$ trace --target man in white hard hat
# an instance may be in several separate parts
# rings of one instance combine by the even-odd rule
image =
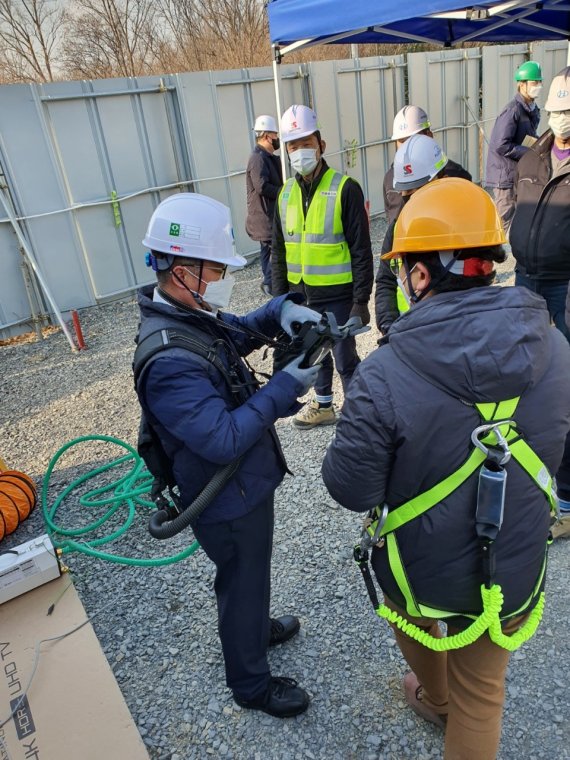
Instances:
[[[277,125],[274,118],[268,115],[257,116],[254,126],[256,145],[250,156],[246,171],[247,209],[246,230],[251,239],[260,242],[260,259],[263,277],[261,287],[265,295],[271,296],[271,242],[275,203],[283,182],[280,158],[274,155],[280,146]]]
[[[542,90],[542,73],[540,64],[535,61],[526,61],[516,69],[514,80],[517,84],[517,92],[512,100],[508,102],[495,121],[490,139],[486,168],[485,185],[493,190],[493,196],[504,225],[505,231],[508,236],[515,210],[515,196],[514,187],[517,165],[538,135],[537,130],[540,120],[540,110],[535,102]]]
[[[425,110],[418,105],[406,105],[395,115],[391,139],[395,140],[397,150],[413,135],[420,134],[433,137],[430,120]],[[404,204],[403,196],[394,186],[394,169],[393,164],[384,176],[383,189],[384,206],[388,225],[396,220]],[[471,181],[473,176],[454,160],[448,159],[446,170],[446,176],[459,177]]]
[[[416,190],[435,179],[447,177],[447,171],[450,161],[436,141],[422,132],[412,136],[401,144],[395,155],[392,171],[394,188],[401,196],[404,205]],[[409,309],[409,299],[397,275],[397,270],[391,267],[392,262],[381,259],[376,275],[375,308],[377,326],[382,334],[386,335],[393,322],[403,313]],[[387,228],[382,247],[382,255],[392,250],[396,221],[392,221]]]
[[[278,198],[273,231],[272,254],[273,295],[278,295],[293,291],[304,293],[310,306],[321,312],[332,312],[340,326],[356,315],[365,326],[370,320],[368,305],[373,283],[373,264],[368,220],[362,190],[356,181],[328,167],[323,157],[326,147],[318,126],[316,113],[305,105],[293,105],[282,115],[281,134],[295,176],[286,182]],[[307,429],[336,423],[336,416],[333,404],[333,359],[327,354],[315,385],[316,396],[294,420],[295,427]],[[345,392],[359,361],[354,336],[336,343],[333,349],[334,361]]]
[[[525,154],[518,163],[515,189],[516,193],[516,208],[510,232],[510,241],[516,261],[515,285],[527,287],[544,298],[554,325],[570,340],[570,330],[565,320],[565,303],[570,280],[570,65],[554,77],[550,86],[545,108],[549,115],[549,128]],[[564,534],[570,534],[570,441],[569,437],[561,467],[556,476],[561,513],[566,527]],[[563,535],[559,524],[553,530],[554,535]]]
[[[150,249],[146,260],[156,273],[157,283],[139,291],[141,322],[135,361],[149,341],[159,339],[159,348],[137,372],[137,393],[147,421],[172,465],[182,507],[189,507],[205,489],[212,495],[201,513],[192,522],[193,531],[205,552],[217,567],[215,586],[218,608],[218,626],[226,669],[226,680],[237,704],[282,718],[299,714],[308,708],[309,696],[294,680],[272,676],[267,659],[267,647],[285,642],[297,633],[301,623],[292,615],[270,619],[270,572],[274,515],[273,496],[287,469],[274,424],[277,419],[295,413],[300,407],[296,399],[306,393],[315,381],[320,365],[301,370],[302,356],[294,360],[261,387],[242,358],[284,329],[291,335],[293,322],[319,321],[320,315],[299,304],[302,299],[296,293],[272,299],[266,305],[242,317],[225,312],[234,282],[226,268],[246,263],[235,251],[229,208],[211,198],[193,193],[180,193],[163,200],[152,215],[143,244]],[[213,487],[223,468],[234,462],[235,466],[217,491]],[[176,337],[185,345],[170,345]]]

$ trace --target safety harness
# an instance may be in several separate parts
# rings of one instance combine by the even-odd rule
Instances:
[[[153,422],[142,406],[137,449],[154,478],[150,495],[159,511],[152,516],[149,525],[149,531],[153,537],[160,539],[170,538],[195,521],[236,472],[241,462],[241,457],[220,468],[201,491],[191,505],[182,505],[177,489],[172,463],[165,451]],[[151,333],[138,343],[133,362],[133,371],[136,391],[143,371],[158,354],[176,348],[182,348],[205,359],[215,367],[224,379],[237,406],[243,403],[258,387],[258,383],[239,376],[237,363],[230,360],[228,368],[219,356],[223,352],[228,353],[228,344],[220,339],[209,342],[199,338],[191,329],[180,327],[167,327]],[[167,490],[170,500],[164,496]]]
[[[494,543],[501,529],[507,473],[505,467],[512,457],[548,499],[553,516],[557,514],[558,506],[551,475],[545,465],[523,438],[513,417],[521,397],[517,397],[503,402],[474,404],[484,423],[475,428],[471,436],[473,447],[468,457],[459,468],[434,486],[396,508],[390,509],[386,504],[371,511],[365,523],[361,542],[354,548],[354,557],[362,573],[371,601],[378,616],[384,618],[408,635],[433,651],[445,651],[461,648],[475,642],[486,630],[494,643],[510,651],[515,650],[535,633],[542,616],[544,604],[543,584],[546,568],[546,552],[536,584],[530,596],[516,611],[501,617],[504,600],[501,588],[495,581]],[[444,500],[479,470],[479,478],[476,517],[476,528],[479,541],[483,581],[481,592],[483,610],[480,615],[437,609],[419,602],[410,584],[398,545],[397,530]],[[405,601],[406,613],[411,616],[443,619],[461,616],[473,621],[464,631],[442,638],[435,638],[379,601],[368,564],[369,551],[372,547],[385,548],[391,572]],[[525,624],[509,637],[502,632],[501,620],[521,615],[532,606]]]

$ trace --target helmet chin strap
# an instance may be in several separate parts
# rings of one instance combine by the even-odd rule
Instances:
[[[408,282],[409,296],[410,302],[414,304],[418,302],[422,298],[426,291],[421,292],[417,295],[412,286],[411,279],[411,275],[414,267],[410,267],[406,257],[402,257],[406,278],[404,282]]]
[[[434,281],[433,277],[427,287],[418,294],[412,289],[411,278],[410,278],[413,267],[410,269],[407,257],[403,257],[404,266],[406,274],[406,279],[409,284],[410,292],[410,301],[415,304],[419,302],[422,299],[440,283],[451,269],[456,261],[460,251],[456,250],[452,252],[452,257],[448,263],[444,266],[443,270]]]
[[[212,311],[211,307],[198,292],[193,290],[188,287],[183,279],[178,276],[173,269],[170,274],[179,282],[181,286],[187,290],[202,309],[208,311]],[[203,261],[200,261],[200,272],[197,276],[198,281],[202,281]],[[176,301],[178,306],[181,302],[169,295],[172,300]]]

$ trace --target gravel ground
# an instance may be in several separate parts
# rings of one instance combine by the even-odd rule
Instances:
[[[335,428],[298,432],[287,420],[276,424],[294,478],[288,477],[277,493],[273,586],[274,613],[296,612],[303,622],[300,636],[269,653],[273,673],[294,677],[311,693],[312,703],[306,715],[283,721],[237,708],[224,684],[223,664],[217,635],[212,566],[201,550],[184,562],[159,568],[125,567],[72,553],[67,560],[88,615],[97,614],[92,623],[152,759],[176,760],[196,758],[369,758],[420,759],[442,757],[442,733],[418,718],[404,704],[400,683],[406,668],[388,626],[373,613],[350,551],[360,529],[360,517],[340,508],[330,498],[320,478],[320,463]],[[53,455],[63,444],[80,435],[108,434],[135,444],[139,412],[130,371],[137,317],[134,298],[83,311],[81,319],[89,350],[73,355],[60,333],[41,342],[0,348],[0,387],[1,393],[0,456],[40,482]],[[559,542],[550,549],[549,596],[544,621],[534,639],[514,655],[508,675],[501,760],[570,759],[570,745],[567,653],[570,646],[567,595],[570,579],[567,542]],[[69,451],[57,467],[49,499],[80,473],[119,455],[107,445],[84,444]],[[169,554],[183,548],[188,536],[177,537],[167,547],[149,538],[144,514],[113,550],[145,557]],[[239,274],[232,307],[240,314],[262,303],[259,265],[255,263]],[[23,542],[44,530],[39,509],[1,548]],[[359,338],[362,355],[375,348],[376,330]],[[373,224],[374,250],[378,251],[385,223],[377,219]],[[501,282],[512,280],[511,262],[502,266]],[[68,526],[73,518],[74,506],[61,519]]]

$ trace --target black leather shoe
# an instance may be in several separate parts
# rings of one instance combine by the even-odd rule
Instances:
[[[286,615],[278,618],[270,618],[270,634],[269,647],[284,643],[297,634],[300,629],[300,622],[298,618],[290,615]]]
[[[299,687],[294,679],[282,677],[271,677],[266,691],[256,699],[243,700],[234,693],[233,697],[236,703],[244,708],[260,710],[273,716],[281,718],[292,717],[302,713],[307,709],[310,699],[306,691]]]

